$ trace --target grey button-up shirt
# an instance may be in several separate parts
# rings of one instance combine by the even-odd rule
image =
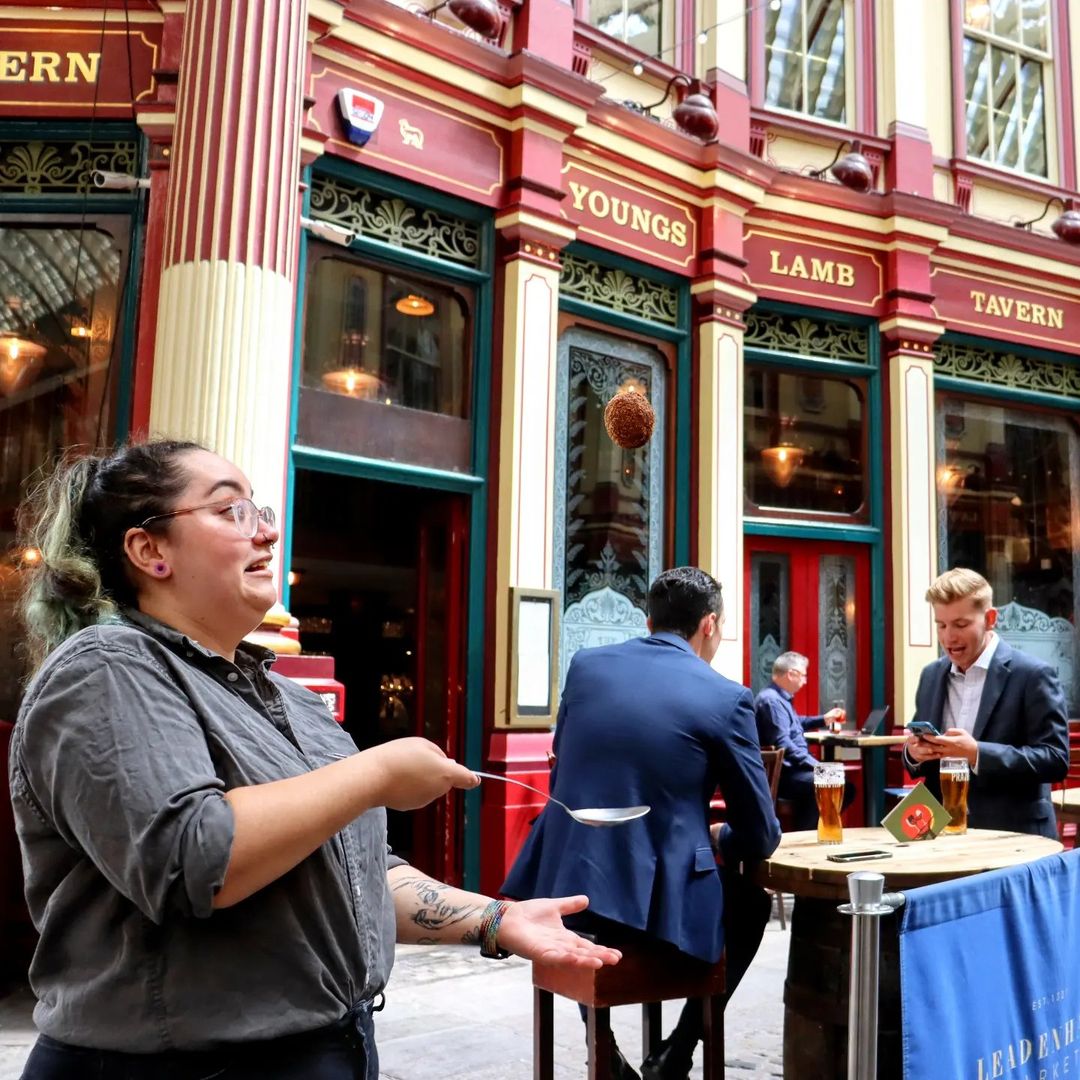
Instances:
[[[241,645],[234,664],[148,616],[129,611],[122,622],[82,630],[50,655],[28,689],[13,735],[10,777],[30,911],[41,938],[29,973],[36,996],[35,1023],[48,1036],[76,1045],[133,1052],[201,1048],[316,1029],[338,1020],[353,1003],[373,996],[385,985],[393,960],[395,918],[386,878],[388,863],[383,809],[369,811],[282,877],[230,909],[212,909],[228,864],[235,823],[224,791],[302,774],[356,752],[319,697],[268,670],[274,654],[254,646]]]

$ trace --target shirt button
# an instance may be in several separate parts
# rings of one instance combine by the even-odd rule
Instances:
[[[238,673],[234,672],[229,672],[226,677],[229,682],[235,682],[239,679]]]
[[[195,655],[194,654],[193,650],[189,649],[188,648],[185,652],[186,657],[191,658]]]

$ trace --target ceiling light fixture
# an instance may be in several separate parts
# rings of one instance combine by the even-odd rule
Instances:
[[[434,313],[435,308],[433,303],[426,298],[419,295],[411,293],[401,298],[395,304],[395,310],[402,314],[419,317],[428,316]]]

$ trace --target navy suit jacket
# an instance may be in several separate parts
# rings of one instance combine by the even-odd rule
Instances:
[[[987,673],[973,734],[979,745],[978,774],[971,774],[968,805],[970,827],[1015,831],[1057,838],[1055,816],[1050,797],[1050,784],[1067,776],[1069,752],[1066,707],[1058,677],[1046,663],[999,640]],[[944,731],[944,712],[951,661],[945,656],[923,669],[917,691],[915,720],[927,720]],[[940,798],[937,761],[915,766],[907,764],[911,776],[925,779],[929,788]]]
[[[781,837],[758,745],[750,691],[713,671],[678,634],[662,633],[576,652],[567,675],[553,744],[557,758],[551,777],[552,794],[573,808],[649,805],[651,813],[622,827],[597,828],[579,824],[550,802],[535,823],[501,891],[515,898],[587,894],[591,912],[671,943],[687,954],[715,963],[723,951],[723,894],[708,829],[708,803],[718,784],[724,791],[728,816],[719,841],[726,865],[759,861],[774,851]]]

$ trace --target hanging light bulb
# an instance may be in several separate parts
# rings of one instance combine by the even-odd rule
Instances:
[[[435,310],[433,303],[426,298],[415,294],[410,294],[396,301],[395,308],[399,313],[412,316],[430,316]]]
[[[9,395],[29,385],[37,375],[47,350],[45,346],[25,338],[14,335],[6,335],[0,338],[0,392]]]
[[[703,31],[699,32],[697,39],[699,44],[704,45],[708,42],[708,35],[707,31]]]
[[[761,452],[763,466],[767,474],[778,487],[785,488],[789,485],[796,471],[803,462],[805,455],[805,451],[789,443],[782,443],[777,445],[764,448]]]

